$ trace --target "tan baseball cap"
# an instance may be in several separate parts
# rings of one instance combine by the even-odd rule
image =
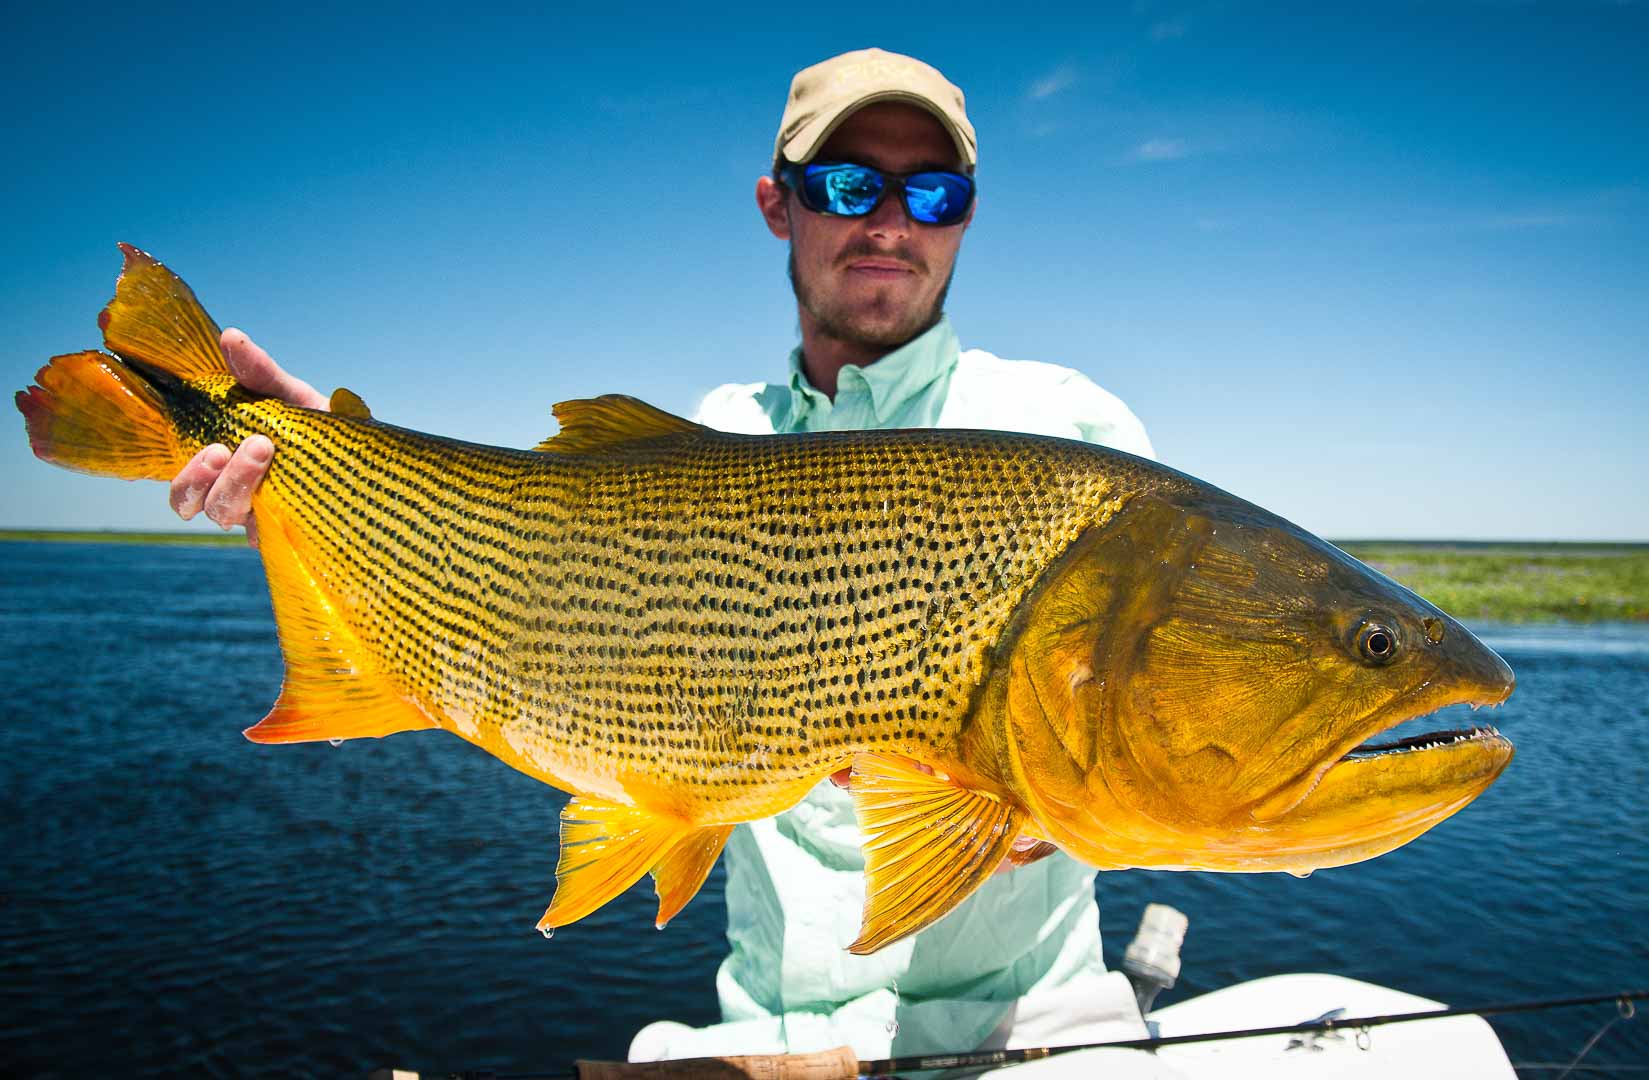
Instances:
[[[954,140],[965,166],[970,170],[977,165],[977,142],[974,129],[966,116],[963,93],[933,67],[915,58],[874,48],[844,53],[802,70],[793,79],[774,150],[774,162],[808,163],[842,122],[857,109],[876,101],[904,101],[926,109],[939,120]]]

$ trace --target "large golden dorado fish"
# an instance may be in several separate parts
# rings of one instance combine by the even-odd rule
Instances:
[[[279,448],[253,505],[287,672],[278,702],[246,735],[260,744],[345,739],[440,727],[574,797],[562,813],[557,888],[540,928],[577,921],[652,872],[663,926],[700,888],[734,824],[784,811],[827,775],[848,767],[867,852],[867,903],[855,952],[869,952],[933,922],[974,891],[1027,834],[1097,867],[1303,872],[1368,859],[1409,841],[1480,795],[1512,758],[1511,744],[1490,727],[1365,745],[1392,725],[1454,703],[1499,704],[1513,689],[1509,668],[1453,619],[1380,574],[1272,514],[1151,461],[1077,442],[996,432],[923,430],[758,437],[718,433],[622,397],[559,404],[561,432],[530,452],[468,444],[383,425],[343,390],[327,414],[249,393],[228,374],[214,324],[184,283],[144,253],[123,245],[127,263],[100,321],[107,349],[55,357],[17,398],[36,455],[64,467],[118,477],[168,479],[202,446],[267,434]]]

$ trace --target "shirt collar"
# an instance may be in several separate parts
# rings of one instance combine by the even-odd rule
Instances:
[[[886,419],[957,365],[960,353],[959,342],[946,316],[942,316],[932,328],[869,365],[844,367],[838,374],[838,395],[858,391],[868,394],[877,419]],[[798,420],[819,408],[829,409],[832,405],[830,398],[811,384],[802,367],[803,349],[798,345],[789,356],[790,378],[789,382],[792,416]]]

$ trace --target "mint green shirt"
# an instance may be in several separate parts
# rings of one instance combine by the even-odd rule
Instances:
[[[1140,1022],[1126,978],[1103,969],[1093,871],[1060,854],[989,880],[975,895],[928,929],[863,958],[844,951],[857,933],[864,897],[862,843],[849,796],[826,781],[784,815],[737,827],[726,850],[729,952],[716,977],[724,1023],[703,1029],[657,1024],[646,1041],[649,1056],[800,1052],[851,1044],[861,1058],[964,1049],[1007,1038],[1030,1017],[1041,1030],[1131,1033]],[[1122,402],[1071,369],[962,350],[947,318],[870,366],[842,369],[834,401],[810,384],[802,369],[800,348],[792,352],[786,383],[725,385],[707,395],[695,419],[717,429],[755,434],[936,426],[1014,430],[1081,439],[1148,456],[1153,452],[1142,425]]]
[[[1102,444],[1141,456],[1155,457],[1142,424],[1123,402],[1073,369],[1035,362],[1003,360],[983,350],[962,350],[947,317],[931,329],[871,365],[841,369],[835,401],[807,382],[799,347],[790,354],[788,380],[780,384],[727,384],[707,394],[697,414],[698,421],[722,430],[756,434],[922,427],[981,428],[1051,435]]]

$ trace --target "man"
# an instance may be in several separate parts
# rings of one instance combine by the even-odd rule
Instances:
[[[1141,424],[1121,402],[1073,370],[962,350],[942,310],[961,243],[976,208],[971,186],[978,148],[960,90],[918,60],[873,49],[837,56],[796,75],[775,146],[772,172],[756,182],[756,201],[771,234],[788,242],[801,337],[784,384],[725,385],[708,394],[696,419],[712,427],[751,434],[935,426],[1006,429],[1083,439],[1151,457],[1152,449]],[[1104,972],[1092,872],[1060,854],[992,879],[964,904],[928,929],[865,958],[847,954],[863,908],[863,859],[849,795],[824,783],[793,811],[735,830],[725,853],[730,953],[716,979],[725,1023],[701,1031],[661,1022],[637,1034],[631,1059],[814,1050],[850,1043],[861,1057],[1142,1036],[1127,980]]]
[[[921,61],[873,49],[835,57],[796,75],[775,147],[773,171],[756,182],[756,201],[769,230],[788,245],[802,341],[791,357],[788,383],[722,386],[705,398],[698,419],[725,430],[760,433],[936,426],[1007,429],[1083,439],[1150,456],[1144,428],[1122,403],[1073,370],[961,350],[943,309],[963,235],[973,219],[977,142],[959,90]],[[1124,977],[1103,972],[1092,872],[1057,854],[995,877],[936,925],[865,958],[849,955],[863,903],[863,862],[849,796],[826,782],[788,814],[735,830],[726,852],[730,954],[717,974],[724,1024],[700,1030],[663,1022],[643,1030],[631,1050],[636,1058],[811,1050],[849,1043],[863,1057],[1144,1035]],[[224,527],[248,522],[250,498],[275,449],[256,436],[234,451],[208,446],[173,479],[171,505],[185,519],[203,511]],[[243,385],[309,407],[326,408],[324,396],[285,373],[241,332],[230,329],[221,344]]]

